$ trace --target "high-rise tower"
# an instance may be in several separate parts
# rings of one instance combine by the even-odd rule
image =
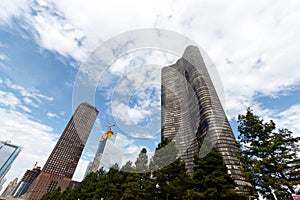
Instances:
[[[96,172],[100,167],[104,167],[104,169],[109,169],[112,165],[117,164],[115,163],[121,164],[122,156],[122,151],[118,146],[117,144],[120,139],[121,134],[114,134],[111,129],[110,125],[107,132],[101,137],[96,154],[92,163],[90,170],[90,172]]]
[[[98,113],[96,108],[86,103],[81,103],[76,110],[70,120],[49,157],[40,174],[33,183],[26,198],[31,200],[40,199],[46,192],[50,192],[59,187],[64,190],[68,187],[74,173],[83,150]]]
[[[21,147],[18,146],[10,143],[11,142],[6,142],[0,141],[0,182],[6,174],[10,168],[13,162],[19,154],[21,150]]]
[[[243,191],[242,185],[245,185],[244,179],[241,175],[239,161],[236,155],[238,150],[234,136],[211,79],[203,59],[198,48],[194,46],[189,46],[185,51],[183,57],[177,61],[174,65],[162,68],[162,139],[169,138],[174,141],[179,151],[179,155],[185,163],[189,174],[193,174],[193,169],[194,165],[193,161],[195,153],[199,152],[199,147],[204,140],[204,138],[217,148],[222,155],[225,163],[228,169],[228,172]]]

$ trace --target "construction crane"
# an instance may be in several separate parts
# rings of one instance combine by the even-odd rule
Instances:
[[[112,127],[116,125],[111,125],[108,120],[106,116],[107,125],[108,123],[107,128],[107,132],[102,136],[100,140],[101,142],[104,141],[104,140],[109,138],[113,136],[114,134],[113,130],[112,132]]]

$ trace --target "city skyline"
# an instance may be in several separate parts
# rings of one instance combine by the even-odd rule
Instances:
[[[25,171],[32,168],[32,163],[38,162],[40,166],[44,166],[61,133],[77,105],[73,101],[73,93],[78,71],[94,49],[116,35],[142,28],[168,29],[189,37],[202,48],[215,64],[223,87],[224,109],[234,133],[237,137],[236,122],[237,115],[244,113],[249,106],[254,112],[266,120],[273,119],[279,128],[287,128],[299,136],[300,128],[298,121],[300,117],[300,106],[299,102],[300,92],[300,75],[298,51],[300,26],[298,24],[300,3],[295,1],[288,3],[280,1],[256,1],[228,3],[216,0],[166,1],[155,1],[142,2],[133,0],[128,2],[106,1],[101,2],[93,1],[85,2],[38,0],[19,0],[15,2],[3,0],[0,4],[1,11],[0,16],[0,124],[1,128],[0,141],[10,140],[23,148],[8,174],[3,188],[16,177],[21,178]],[[156,127],[154,132],[135,133],[131,130],[147,128],[151,123],[160,125],[160,67],[170,65],[182,56],[157,49],[138,49],[120,57],[111,63],[95,91],[95,105],[102,115],[98,116],[96,122],[74,175],[74,180],[81,181],[88,163],[93,160],[100,138],[106,131],[106,116],[111,123],[116,124],[113,130],[126,136],[121,145],[123,153],[122,163],[128,160],[134,161],[136,156],[144,146],[151,156],[160,139],[160,126]],[[126,94],[130,96],[129,100],[123,98]],[[131,129],[123,129],[123,123]],[[142,71],[139,66],[146,66]],[[112,105],[116,110],[112,113]],[[87,80],[94,80],[92,76]]]

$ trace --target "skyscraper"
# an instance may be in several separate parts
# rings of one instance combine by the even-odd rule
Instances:
[[[9,170],[13,162],[19,154],[21,150],[22,149],[18,146],[10,143],[11,142],[6,142],[0,141],[0,182]]]
[[[194,154],[198,152],[199,148],[203,141],[208,141],[217,148],[222,155],[229,173],[242,191],[245,184],[244,179],[241,175],[239,161],[236,155],[238,150],[235,139],[227,118],[221,104],[214,86],[203,59],[198,48],[194,46],[189,46],[185,51],[183,57],[177,61],[174,65],[162,68],[162,140],[169,138],[174,141],[179,151],[179,155],[185,163],[189,174],[193,174],[194,162],[193,164]]]
[[[117,134],[108,136],[111,130],[109,129],[105,135],[103,135],[99,143],[99,145],[95,156],[91,167],[90,172],[96,172],[100,167],[104,167],[104,169],[109,169],[112,165],[117,164],[115,163],[121,164],[122,158],[122,152],[121,148],[119,148],[117,144],[120,134]]]
[[[86,103],[81,103],[77,108],[66,127],[53,150],[49,157],[40,174],[33,183],[26,198],[32,200],[39,199],[46,193],[54,190],[59,187],[64,190],[68,187],[70,183],[85,145],[89,136],[91,130],[95,121],[98,111],[96,108]]]
[[[13,197],[16,198],[20,197],[21,196],[26,193],[33,182],[37,177],[40,173],[41,171],[41,167],[37,166],[36,166],[31,170],[27,170],[23,176],[21,180],[17,185],[12,194]]]

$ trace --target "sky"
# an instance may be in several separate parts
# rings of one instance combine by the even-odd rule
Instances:
[[[277,0],[254,1],[188,0],[145,1],[135,0],[124,1],[68,0],[63,1],[53,0],[0,0],[0,140],[5,141],[9,140],[14,144],[21,146],[22,150],[6,177],[6,185],[16,177],[21,178],[25,171],[32,168],[37,161],[40,167],[45,163],[50,153],[80,100],[91,97],[88,101],[97,107],[99,114],[73,178],[78,181],[82,180],[87,165],[93,158],[100,138],[104,133],[108,124],[116,124],[113,130],[124,138],[120,144],[123,149],[122,162],[130,160],[134,161],[135,157],[144,146],[151,156],[160,140],[160,68],[173,63],[182,56],[177,52],[156,48],[132,49],[109,61],[106,67],[90,68],[92,58],[101,46],[109,47],[116,41],[129,42],[128,35],[138,33],[138,30],[169,30],[176,34],[186,37],[198,44],[215,65],[219,79],[222,103],[235,135],[237,135],[237,116],[246,112],[248,107],[265,120],[273,119],[279,128],[287,128],[293,132],[295,136],[300,136],[300,66],[300,36],[300,2],[296,0],[283,1]],[[143,41],[147,41],[147,35],[142,37]],[[124,48],[114,50],[122,52]],[[174,45],[180,41],[173,40]]]

